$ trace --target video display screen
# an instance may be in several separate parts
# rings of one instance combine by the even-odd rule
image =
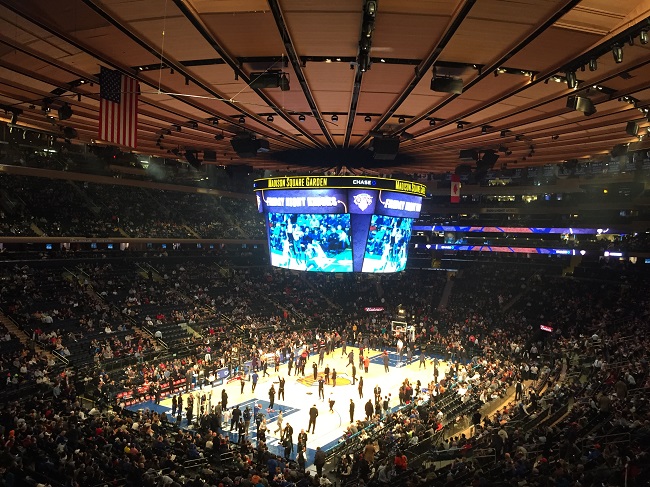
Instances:
[[[255,180],[257,207],[267,217],[270,261],[273,266],[302,271],[387,273],[405,270],[413,223],[419,217],[427,186],[420,183],[379,177],[357,176],[287,176]]]
[[[352,243],[350,214],[328,214],[268,213],[268,233],[271,265],[294,270],[324,272],[353,272]]]
[[[363,263],[362,272],[378,273],[389,272],[398,272],[405,269],[408,255],[408,245],[411,237],[413,220],[409,218],[394,217],[378,215],[373,215],[370,223]]]

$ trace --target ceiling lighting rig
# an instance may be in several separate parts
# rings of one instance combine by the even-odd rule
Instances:
[[[377,7],[377,0],[366,0],[364,4],[362,26],[358,52],[356,60],[357,65],[361,72],[365,72],[369,70],[371,66],[370,52],[372,45],[372,37],[374,30]]]

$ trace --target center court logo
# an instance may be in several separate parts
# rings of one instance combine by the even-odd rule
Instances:
[[[354,204],[356,204],[361,211],[364,211],[372,204],[373,198],[370,194],[364,193],[361,193],[354,195]]]

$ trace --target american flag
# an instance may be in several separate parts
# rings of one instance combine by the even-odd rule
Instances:
[[[139,87],[137,80],[123,75],[118,71],[101,67],[100,78],[100,98],[99,139],[109,142],[133,148],[137,148],[137,115]]]

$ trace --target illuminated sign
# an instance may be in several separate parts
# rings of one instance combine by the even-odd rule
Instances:
[[[553,332],[553,327],[548,326],[544,325],[540,325],[540,329],[543,331],[549,332]]]
[[[361,186],[379,190],[385,190],[414,195],[423,196],[427,195],[427,188],[425,184],[409,181],[400,180],[394,179],[356,176],[293,176],[282,177],[268,178],[255,180],[254,185],[254,190],[259,191],[281,189],[315,189],[330,188],[339,189],[352,188]]]
[[[364,311],[369,312],[379,312],[384,311],[384,307],[366,307],[365,306]]]

